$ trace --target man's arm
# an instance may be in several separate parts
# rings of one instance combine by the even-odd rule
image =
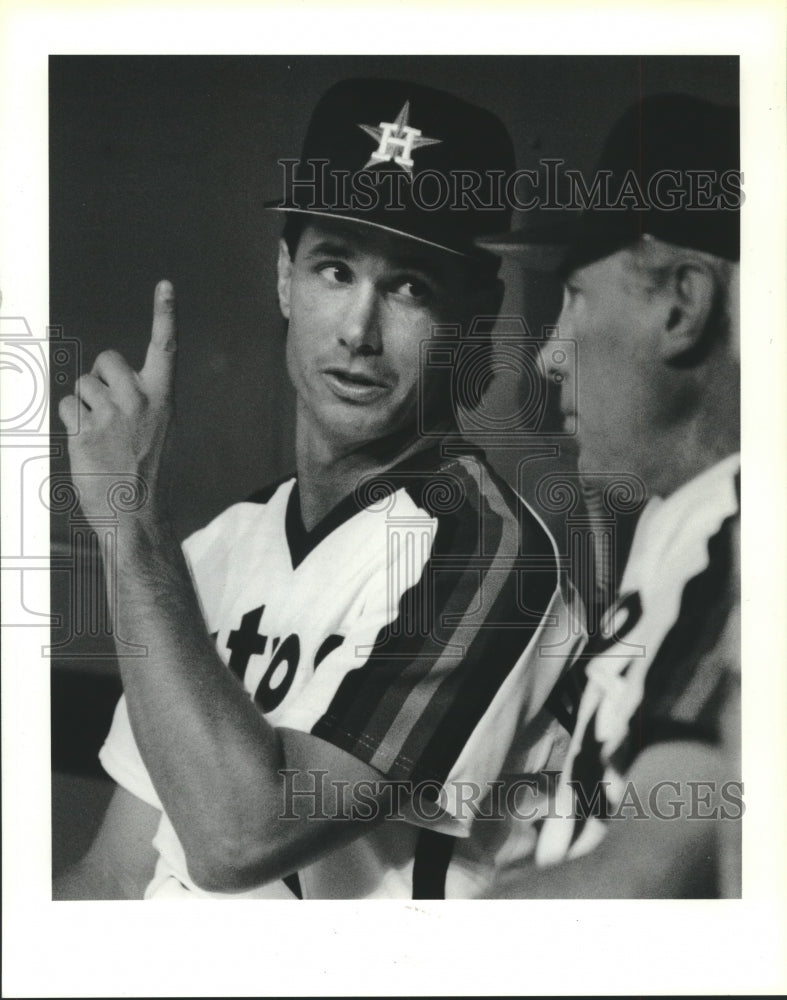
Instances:
[[[151,844],[161,817],[160,812],[121,787],[117,787],[94,840],[86,855],[56,879],[53,888],[53,899],[58,900],[86,900],[141,899],[153,875],[158,854]]]
[[[147,645],[147,657],[119,661],[132,729],[157,792],[185,850],[190,875],[199,887],[211,891],[242,891],[284,876],[367,831],[373,819],[353,822],[334,783],[344,781],[348,798],[359,781],[379,788],[379,799],[384,796],[382,776],[368,765],[323,740],[304,732],[273,728],[221,660],[208,636],[181,550],[170,531],[160,525],[149,535],[150,523],[119,533],[119,555],[123,568],[117,584],[118,634]],[[318,781],[325,794],[319,805],[307,794],[285,802],[285,770],[299,773],[288,785],[308,789]]]
[[[500,898],[699,898],[717,895],[722,855],[719,847],[723,823],[739,834],[742,805],[737,800],[741,788],[718,749],[695,742],[672,742],[650,747],[638,757],[625,779],[644,809],[636,807],[623,816],[606,820],[607,831],[603,841],[590,854],[542,869],[532,865],[510,867],[501,872],[488,896]]]
[[[333,780],[376,782],[381,777],[374,769],[320,739],[295,731],[279,732],[271,727],[221,660],[209,639],[183,555],[159,503],[157,486],[161,455],[172,410],[175,345],[174,301],[171,286],[162,282],[156,289],[152,337],[142,372],[134,372],[118,354],[109,351],[98,358],[91,374],[79,379],[77,394],[62,401],[59,414],[69,430],[72,473],[79,482],[82,507],[89,520],[97,522],[106,513],[108,472],[126,480],[130,473],[145,484],[147,499],[138,509],[118,514],[117,537],[116,633],[147,647],[147,657],[119,661],[132,729],[158,795],[184,847],[191,877],[202,889],[237,892],[287,874],[368,830],[368,821],[314,820],[308,799],[298,799],[294,818],[282,819],[285,770],[324,771],[329,797]],[[342,816],[338,802],[325,801],[323,813]]]

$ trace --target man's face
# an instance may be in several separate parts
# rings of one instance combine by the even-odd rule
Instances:
[[[580,469],[586,473],[644,472],[655,440],[659,417],[659,387],[657,331],[663,318],[664,302],[660,296],[647,290],[643,277],[635,271],[625,250],[573,271],[565,283],[563,304],[558,323],[560,339],[576,340],[576,366],[570,371],[555,362],[549,341],[541,353],[547,369],[561,386],[561,408],[566,417],[576,419]]]
[[[323,441],[342,448],[361,446],[395,433],[416,428],[422,341],[431,336],[433,324],[460,321],[463,268],[455,256],[375,228],[343,223],[322,221],[305,225],[293,261],[282,243],[279,265],[279,294],[282,312],[289,321],[287,340],[287,367],[298,398],[299,416]]]

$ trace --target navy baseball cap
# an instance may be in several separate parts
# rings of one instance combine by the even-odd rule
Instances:
[[[300,157],[280,159],[284,190],[281,198],[264,203],[267,209],[349,220],[381,228],[454,253],[470,256],[489,255],[475,240],[510,227],[511,208],[493,195],[501,180],[515,168],[513,144],[508,131],[496,115],[446,92],[402,80],[352,79],[335,84],[320,100],[311,117]]]
[[[547,245],[563,245],[558,271],[561,275],[605,257],[649,235],[675,245],[702,251],[730,260],[740,259],[740,206],[744,198],[741,186],[738,108],[719,105],[684,94],[666,94],[645,98],[630,107],[613,127],[586,191],[592,191],[595,183],[606,192],[604,200],[595,199],[581,211],[554,213],[544,209],[536,210],[522,228],[501,241],[537,248]]]

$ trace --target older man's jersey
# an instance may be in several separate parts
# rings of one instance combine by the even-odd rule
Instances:
[[[665,500],[653,499],[641,516],[621,584],[620,596],[607,613],[605,626],[557,686],[548,703],[572,733],[567,761],[548,808],[536,849],[536,862],[545,865],[590,852],[602,840],[611,816],[619,810],[637,810],[639,797],[655,790],[629,789],[624,778],[635,757],[649,746],[669,740],[696,740],[717,746],[729,740],[725,719],[726,706],[737,685],[738,638],[730,637],[731,622],[735,622],[736,580],[735,533],[739,518],[739,455],[733,455],[689,482]],[[729,788],[729,815],[740,815],[739,787]],[[658,810],[661,804],[655,799],[640,806]]]
[[[473,816],[464,806],[462,789],[496,779],[517,727],[540,711],[564,663],[554,645],[567,631],[553,543],[536,516],[491,472],[482,455],[464,446],[445,456],[435,447],[381,475],[368,478],[310,532],[301,521],[297,481],[291,478],[227,510],[184,544],[208,630],[222,658],[272,725],[305,731],[338,746],[419,795],[424,808],[379,825],[348,846],[303,869],[289,884],[307,898],[441,895],[453,837],[466,835]],[[161,807],[133,741],[122,701],[100,759],[117,782],[157,808]],[[165,815],[155,842],[162,857],[147,896],[203,894],[190,880],[178,839]],[[244,896],[281,895],[281,886],[262,888]],[[439,821],[426,807],[437,800],[444,810]]]

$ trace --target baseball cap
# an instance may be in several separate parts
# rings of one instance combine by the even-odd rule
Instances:
[[[592,191],[597,183],[599,195],[580,211],[562,211],[553,221],[543,208],[511,236],[510,242],[535,247],[551,244],[563,244],[558,270],[562,275],[607,256],[649,234],[671,244],[703,251],[732,261],[740,258],[740,206],[743,200],[739,162],[739,115],[737,107],[722,106],[684,94],[663,94],[641,99],[626,111],[610,132],[590,183],[584,182],[585,191]]]
[[[514,171],[513,143],[506,128],[496,115],[448,93],[409,81],[378,79],[354,79],[338,82],[325,94],[314,109],[299,158],[282,158],[283,197],[265,203],[266,209],[351,220],[393,232],[465,256],[482,256],[489,253],[475,245],[475,239],[510,227],[511,208],[493,195],[500,178]]]

